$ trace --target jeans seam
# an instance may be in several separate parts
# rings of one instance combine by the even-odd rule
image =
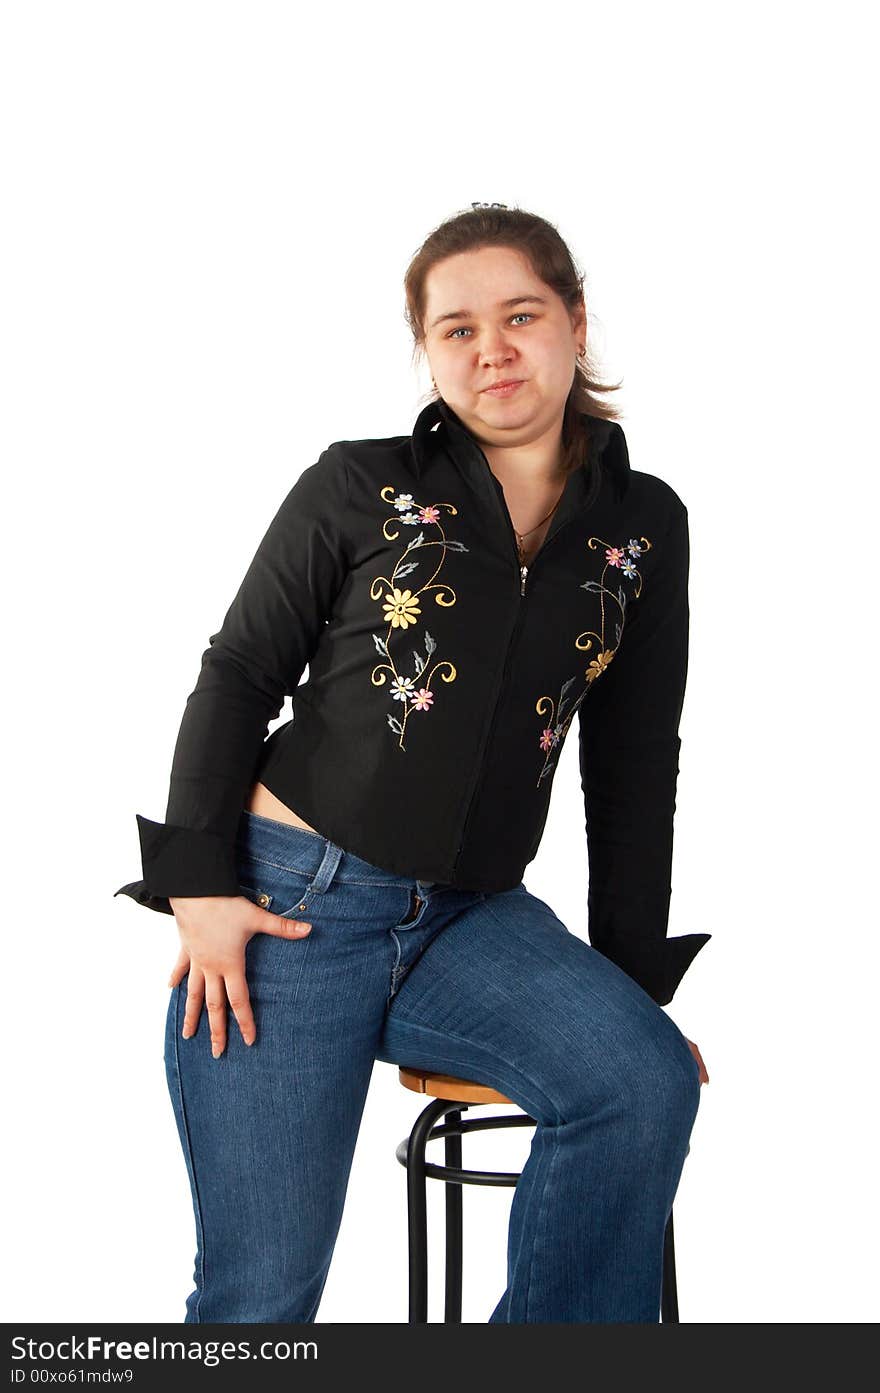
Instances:
[[[307,879],[313,878],[315,873],[310,870],[303,870],[298,867],[275,862],[265,857],[257,856],[252,852],[239,849],[238,859],[260,865],[270,866],[274,869],[282,870],[288,873],[301,875]]]
[[[297,825],[282,821],[278,819],[274,819],[264,814],[259,814],[253,813],[250,809],[246,809],[249,815],[257,820],[268,821],[281,828],[293,828],[294,831],[317,838],[327,840],[324,835],[314,830],[301,827]]]
[[[300,867],[279,863],[264,857],[256,855],[250,850],[239,848],[238,853],[241,860],[267,866],[289,873],[301,875],[305,878],[313,881],[318,871],[304,870]],[[340,876],[338,867],[333,879],[333,884],[344,885],[395,888],[400,887],[400,880],[361,880]]]
[[[200,1194],[191,1142],[189,1126],[183,1092],[179,1053],[179,1008],[181,997],[181,986],[179,982],[175,989],[176,995],[174,1033],[174,1053],[175,1079],[187,1154],[195,1198],[195,1210],[197,1225],[198,1263],[198,1293],[194,1309],[195,1323],[200,1323],[200,1307],[205,1288],[205,1267],[206,1255],[205,1232]]]
[[[396,946],[396,955],[394,963],[392,964],[391,979],[392,988],[394,986],[395,978],[401,958],[402,951],[400,942],[394,929],[392,927],[389,932]]]
[[[525,1235],[524,1228],[520,1233],[519,1245],[515,1257],[508,1256],[507,1284],[505,1314],[505,1321],[510,1324],[510,1313],[516,1274],[521,1264],[523,1245]],[[521,1201],[526,1193],[521,1174],[515,1188],[515,1196],[518,1191]],[[532,1187],[527,1202],[533,1203],[534,1181],[531,1176],[526,1179]],[[539,1139],[539,1145],[543,1145],[543,1132]]]
[[[524,1310],[523,1317],[524,1323],[528,1323],[529,1305],[532,1289],[532,1283],[536,1262],[536,1255],[543,1217],[546,1211],[546,1202],[548,1190],[559,1154],[559,1139],[555,1128],[542,1130],[542,1145],[549,1136],[555,1146],[547,1168],[539,1202],[538,1212],[534,1227],[526,1288],[524,1299]]]

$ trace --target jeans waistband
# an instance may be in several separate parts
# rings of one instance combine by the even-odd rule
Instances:
[[[243,809],[235,845],[238,851],[266,861],[281,868],[306,873],[329,884],[331,880],[374,885],[403,886],[420,885],[423,889],[439,888],[441,882],[417,881],[415,877],[388,871],[348,851],[321,834]]]

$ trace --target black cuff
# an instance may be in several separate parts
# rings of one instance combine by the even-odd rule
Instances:
[[[127,894],[138,903],[155,910],[164,912],[170,915],[174,913],[167,897],[151,895],[143,881],[129,883],[114,892],[114,896],[121,894]]]
[[[659,961],[653,971],[637,978],[639,982],[658,1005],[664,1006],[670,1003],[683,977],[697,954],[713,936],[708,933],[694,933],[664,940]]]
[[[136,814],[141,850],[143,880],[123,885],[114,895],[126,893],[143,905],[169,914],[173,913],[167,897],[236,896],[240,894],[235,848],[217,833],[155,822]]]

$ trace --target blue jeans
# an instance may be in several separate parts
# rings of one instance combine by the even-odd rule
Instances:
[[[188,977],[172,990],[165,1034],[166,1075],[189,1177],[196,1222],[195,1288],[187,1298],[185,1322],[314,1322],[336,1242],[359,1127],[375,1059],[461,1076],[497,1088],[537,1120],[529,1156],[511,1200],[506,1288],[488,1322],[659,1322],[664,1231],[678,1185],[700,1097],[698,1065],[675,1022],[625,973],[568,928],[522,884],[500,894],[465,891],[384,871],[317,834],[245,811],[236,849],[241,891],[273,912],[313,923],[311,934],[295,941],[259,932],[246,945],[246,975],[258,1034],[248,1048],[228,1007],[228,1047],[214,1060],[206,1007],[192,1039],[181,1038]]]

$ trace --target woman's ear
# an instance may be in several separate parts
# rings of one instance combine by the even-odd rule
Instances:
[[[571,320],[573,332],[578,339],[579,346],[579,352],[583,352],[586,347],[587,335],[587,327],[585,303],[582,299],[571,313]]]

